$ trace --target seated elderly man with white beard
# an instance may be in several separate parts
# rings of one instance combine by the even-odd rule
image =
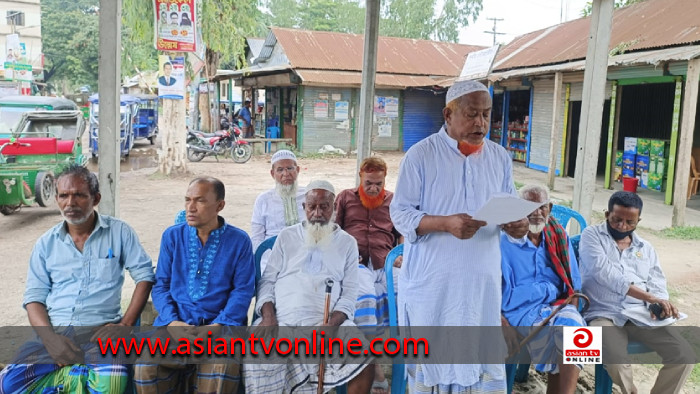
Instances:
[[[502,325],[518,326],[518,331],[525,336],[532,326],[539,326],[552,313],[556,306],[566,302],[575,291],[581,288],[581,277],[573,248],[565,230],[550,213],[552,208],[547,189],[536,185],[527,185],[520,190],[520,197],[529,201],[537,202],[542,205],[529,215],[529,232],[524,238],[516,239],[503,232],[501,238],[502,271],[503,277],[502,296]],[[547,393],[572,394],[576,391],[577,381],[581,366],[563,363],[536,364],[537,371],[548,373],[548,386]],[[552,360],[562,354],[561,334],[550,329],[547,335],[541,335],[528,342],[528,348],[532,358],[537,361]],[[546,325],[550,326],[585,326],[585,322],[577,310],[576,305],[579,299],[574,296],[570,302],[575,305],[567,305],[556,314]]]
[[[266,268],[258,285],[256,311],[262,318],[253,323],[262,327],[291,326],[323,326],[326,280],[333,279],[328,326],[352,326],[358,290],[358,250],[356,240],[333,222],[335,192],[333,187],[328,181],[313,181],[308,186],[303,206],[307,221],[283,229],[278,236]],[[244,364],[244,377],[247,392],[255,393],[270,392],[302,392],[315,393],[318,385],[318,365],[289,363],[273,365]],[[365,368],[368,360],[363,358],[350,364],[330,364],[325,367],[324,392],[348,382],[348,393],[368,393],[373,379],[373,368]]]

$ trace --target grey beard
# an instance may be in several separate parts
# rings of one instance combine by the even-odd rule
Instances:
[[[280,197],[285,198],[294,198],[296,197],[297,189],[297,184],[296,180],[293,184],[289,185],[285,185],[278,182],[276,182],[275,188],[276,192]]]
[[[61,211],[61,214],[64,220],[68,223],[72,225],[80,225],[84,223],[90,218],[90,213],[92,212],[89,212],[83,217],[79,219],[69,219],[64,213],[64,211]]]
[[[529,232],[534,234],[538,234],[542,232],[546,224],[544,221],[543,223],[539,224],[529,224]]]

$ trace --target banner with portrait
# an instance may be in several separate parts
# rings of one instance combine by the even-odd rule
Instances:
[[[172,58],[167,55],[159,55],[158,97],[172,99],[183,99],[185,92],[185,57],[176,57]]]
[[[197,48],[196,29],[196,0],[154,0],[154,6],[155,46],[157,50],[164,51],[187,52],[196,52]]]

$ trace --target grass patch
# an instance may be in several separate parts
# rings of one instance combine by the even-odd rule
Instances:
[[[518,190],[522,188],[525,184],[521,182],[515,181],[514,180],[515,188]]]
[[[670,239],[689,240],[700,240],[700,227],[696,226],[683,226],[679,227],[673,227],[664,229],[659,233],[662,237]]]
[[[696,364],[691,372],[691,373],[688,380],[693,384],[696,385],[700,384],[700,364]]]

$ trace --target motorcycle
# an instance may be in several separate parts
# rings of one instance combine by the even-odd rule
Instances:
[[[229,154],[235,163],[245,163],[252,157],[252,147],[245,141],[241,139],[241,131],[236,125],[211,133],[206,133],[198,131],[192,131],[188,130],[187,143],[187,156],[189,161],[196,162],[200,161],[207,156],[215,156],[218,161],[218,156]]]

